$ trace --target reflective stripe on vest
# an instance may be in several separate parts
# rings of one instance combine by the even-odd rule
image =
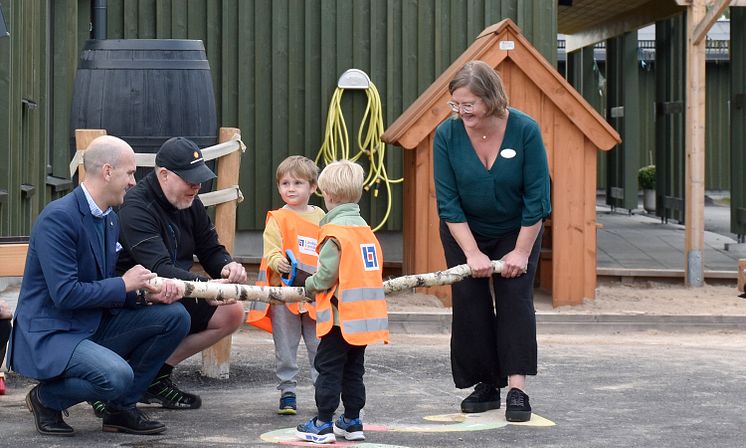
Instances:
[[[267,273],[265,270],[259,270],[257,277],[257,283],[262,282],[268,282]]]
[[[316,300],[317,320],[317,336],[322,337],[330,331],[334,323],[331,300],[336,291],[340,326],[343,337],[348,344],[360,346],[382,341],[388,344],[388,321],[386,303],[383,290],[382,273],[383,256],[379,243],[370,228],[366,226],[344,226],[326,223],[321,229],[319,248],[330,238],[335,238],[340,248],[338,283],[325,292],[317,294]]]
[[[317,324],[321,323],[325,323],[331,321],[332,317],[332,313],[331,309],[325,309],[321,310],[317,309],[316,314],[316,318]]]
[[[342,328],[345,333],[353,333],[374,332],[388,329],[388,318],[374,318],[372,319],[350,320],[342,322]]]
[[[359,288],[357,289],[351,289],[343,291],[341,295],[341,300],[344,302],[355,302],[367,300],[385,300],[384,290],[381,288]]]
[[[318,256],[313,245],[318,238],[319,224],[308,221],[289,209],[282,208],[267,213],[265,224],[272,218],[277,223],[282,239],[282,254],[288,249],[294,253],[297,261],[297,268],[310,273],[316,273],[315,264]],[[270,332],[272,331],[271,320],[269,314],[270,305],[262,302],[253,302],[249,308],[246,323],[253,325]],[[262,258],[256,282],[256,286],[284,286],[284,284],[270,285],[270,269],[266,260]],[[316,318],[314,304],[303,303],[303,310],[307,311],[312,319]],[[292,303],[285,306],[294,314],[299,314],[301,305],[297,303]]]

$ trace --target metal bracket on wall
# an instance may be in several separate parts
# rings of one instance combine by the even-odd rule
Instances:
[[[46,185],[51,186],[55,193],[68,191],[72,188],[73,184],[72,180],[64,178],[48,175],[46,179]]]
[[[340,77],[337,84],[338,88],[347,89],[358,89],[363,90],[369,88],[371,83],[369,76],[364,71],[352,68],[345,71]]]
[[[35,194],[36,190],[34,185],[28,184],[21,184],[20,187],[22,199],[30,199]]]
[[[656,103],[656,111],[657,115],[674,114],[683,113],[684,109],[684,105],[683,101],[673,101],[669,102],[660,102]]]
[[[23,106],[28,110],[36,110],[38,107],[38,103],[33,100],[26,98],[22,98],[21,103],[22,101]]]

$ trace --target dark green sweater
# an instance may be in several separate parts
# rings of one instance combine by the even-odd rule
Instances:
[[[467,222],[475,234],[490,237],[500,236],[518,230],[523,226],[530,226],[547,217],[551,214],[550,195],[550,182],[546,152],[537,123],[529,116],[511,107],[505,134],[499,154],[490,170],[486,169],[477,156],[460,119],[451,117],[439,125],[436,131],[434,143],[434,176],[439,216],[443,221],[456,223]],[[514,150],[515,156],[509,157]]]

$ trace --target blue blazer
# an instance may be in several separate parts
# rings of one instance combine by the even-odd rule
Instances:
[[[135,293],[126,294],[122,277],[113,277],[117,260],[118,219],[114,212],[106,216],[105,258],[98,238],[93,217],[81,186],[74,191],[48,205],[38,217],[32,229],[24,274],[14,320],[8,353],[8,367],[22,375],[41,380],[59,376],[66,367],[78,343],[96,333],[105,309],[117,308],[134,303]]]

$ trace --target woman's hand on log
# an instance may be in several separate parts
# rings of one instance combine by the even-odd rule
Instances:
[[[485,254],[478,250],[475,250],[474,252],[467,254],[467,263],[471,271],[471,276],[475,278],[482,278],[491,276],[493,272],[491,261]]]
[[[501,275],[505,278],[514,278],[519,277],[527,273],[528,255],[517,250],[513,250],[507,254],[502,259],[503,263],[503,267]]]

